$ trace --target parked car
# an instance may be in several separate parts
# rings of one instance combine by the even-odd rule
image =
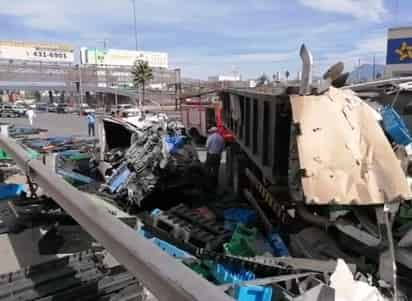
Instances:
[[[56,108],[56,112],[59,113],[70,113],[70,106],[66,104],[58,104]]]
[[[19,117],[19,114],[14,110],[13,109],[12,105],[1,105],[0,108],[0,117],[12,118],[13,117]]]
[[[23,105],[17,104],[15,105],[13,105],[12,108],[19,116],[24,116],[27,110],[27,107]]]
[[[118,112],[120,116],[118,117],[132,117],[137,116],[141,114],[141,111],[136,107],[130,104],[122,104],[114,106],[111,109],[111,115],[113,116],[117,116]]]
[[[89,113],[95,113],[95,109],[91,108],[88,104],[84,103],[80,106],[79,110],[78,110],[80,115],[87,115]]]
[[[55,104],[49,104],[47,107],[47,111],[50,112],[57,112],[57,105]]]
[[[74,113],[76,111],[74,107],[67,104],[59,104],[57,107],[57,113]]]
[[[42,111],[47,111],[48,107],[48,104],[46,103],[37,103],[35,108],[37,109],[35,110]]]

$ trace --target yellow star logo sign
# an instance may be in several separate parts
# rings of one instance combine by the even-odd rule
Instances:
[[[409,45],[405,42],[403,42],[400,48],[395,50],[395,52],[399,55],[399,59],[400,61],[404,61],[406,59],[412,59],[412,46],[407,46]]]

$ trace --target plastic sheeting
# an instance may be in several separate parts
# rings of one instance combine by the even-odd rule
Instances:
[[[370,284],[360,281],[355,281],[352,274],[350,270],[346,264],[342,259],[338,259],[337,266],[335,271],[331,277],[331,287],[335,289],[335,301],[383,301],[385,300],[379,292],[377,288],[369,285]]]

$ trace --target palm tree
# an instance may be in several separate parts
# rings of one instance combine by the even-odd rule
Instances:
[[[269,79],[266,74],[263,73],[256,81],[256,87],[258,87],[266,85],[269,81]]]
[[[153,79],[153,72],[151,68],[149,67],[148,62],[143,61],[141,60],[137,60],[132,68],[131,72],[133,77],[133,81],[134,87],[138,88],[141,87],[142,91],[142,99],[139,100],[139,106],[142,106],[142,102],[144,101],[145,93],[145,86],[147,82]]]

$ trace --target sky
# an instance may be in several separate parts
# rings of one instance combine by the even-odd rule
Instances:
[[[313,52],[316,76],[322,74],[329,66],[338,61],[343,61],[348,72],[359,63],[372,63],[374,55],[377,63],[385,63],[387,27],[412,26],[412,0],[201,0],[135,0],[139,50],[168,52],[170,68],[181,68],[184,77],[205,79],[209,76],[239,72],[243,78],[255,78],[264,73],[270,76],[278,72],[283,76],[286,70],[290,71],[292,79],[300,69],[299,48],[303,42]],[[103,40],[107,40],[108,49],[135,49],[133,9],[133,0],[0,0],[0,39],[67,43],[77,47],[103,48]]]

